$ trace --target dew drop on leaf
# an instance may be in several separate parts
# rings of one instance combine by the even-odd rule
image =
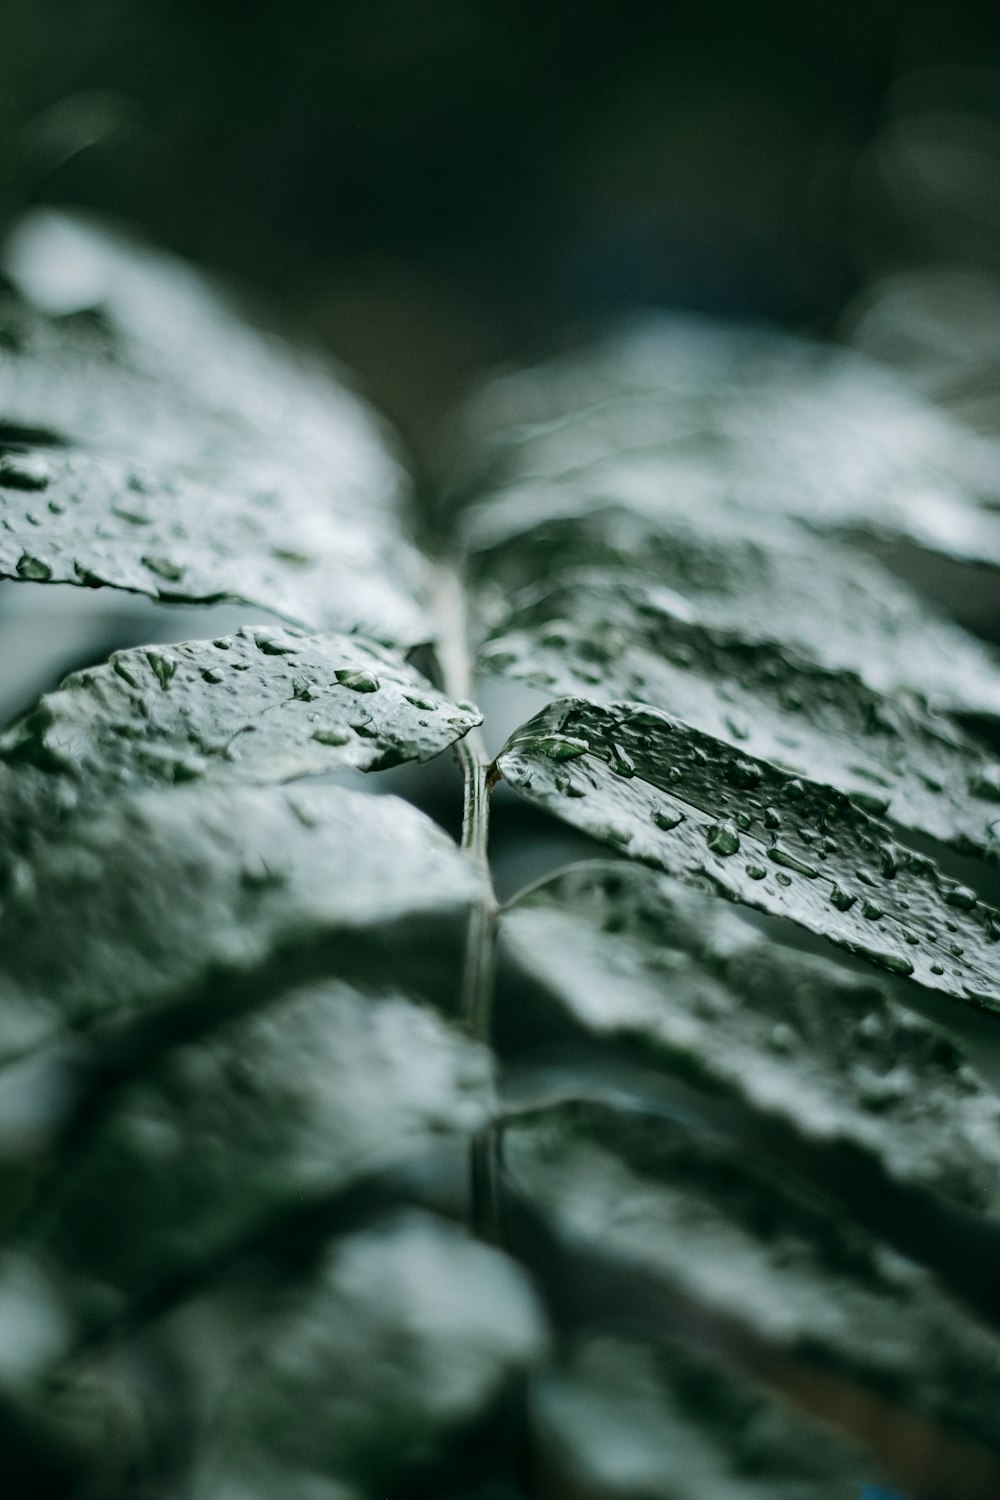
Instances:
[[[714,853],[724,856],[730,856],[738,852],[740,845],[740,837],[735,825],[728,821],[711,825],[706,832],[708,846]]]
[[[336,680],[343,686],[355,692],[369,694],[379,690],[379,679],[373,674],[365,670],[340,669],[335,672]]]
[[[28,581],[48,581],[52,576],[52,570],[44,561],[28,553],[24,553],[17,562],[16,569],[19,577]]]

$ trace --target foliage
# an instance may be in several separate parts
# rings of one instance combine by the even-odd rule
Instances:
[[[11,580],[125,588],[169,603],[239,602],[247,620],[223,637],[129,649],[71,676],[0,736],[0,1064],[5,1242],[0,1270],[0,1407],[14,1492],[35,1495],[317,1500],[384,1495],[684,1495],[749,1500],[843,1495],[884,1472],[924,1495],[993,1495],[1000,1479],[998,1299],[1000,1100],[956,1037],[991,1036],[1000,1002],[1000,916],[990,904],[1000,847],[1000,677],[991,651],[921,599],[875,555],[888,542],[994,576],[1000,563],[995,454],[855,358],[788,339],[667,321],[570,360],[496,382],[465,411],[447,548],[432,560],[417,547],[411,489],[383,431],[340,382],[245,324],[187,271],[78,223],[36,217],[13,239],[0,368],[0,570]],[[588,855],[497,906],[486,854],[491,797],[499,820],[549,814],[583,832]],[[431,760],[453,745],[465,780],[461,845],[404,798],[362,791],[360,774]],[[518,725],[491,762],[468,693],[476,659],[481,678],[526,683],[553,699]]]

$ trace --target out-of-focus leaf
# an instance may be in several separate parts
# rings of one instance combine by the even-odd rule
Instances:
[[[692,621],[690,608],[677,596],[640,581],[597,575],[524,600],[482,650],[484,668],[549,689],[554,696],[575,695],[602,702],[631,698],[662,709],[709,735],[740,745],[745,751],[840,789],[866,810],[886,813],[899,824],[1000,861],[1000,767],[986,760],[978,747],[945,718],[930,712],[917,697],[879,694],[853,673],[822,668],[795,650],[770,641],[757,642]]]
[[[406,977],[407,986],[447,1008],[455,1003],[469,911],[483,898],[483,877],[429,818],[395,797],[371,797],[334,786],[234,789],[205,784],[139,793],[112,800],[104,811],[42,832],[30,855],[13,865],[0,919],[0,987],[4,996],[0,1058],[11,1059],[68,1028],[88,1028],[102,1022],[131,1029],[183,1012],[187,1025],[214,1024],[229,1007],[245,1008],[305,980],[333,973],[377,983]]]
[[[736,1101],[817,1143],[848,1146],[855,1158],[875,1163],[892,1178],[994,1214],[1000,1210],[1000,1103],[940,1029],[886,998],[877,986],[826,961],[785,949],[755,930],[730,907],[643,867],[594,863],[569,868],[518,897],[501,918],[501,949],[538,987],[532,1029],[549,1041],[587,1034],[599,1043],[638,1046],[644,1061]]]
[[[618,581],[671,590],[673,607],[694,627],[723,631],[751,646],[779,643],[802,652],[823,667],[851,672],[876,691],[912,690],[947,708],[1000,715],[1000,682],[995,655],[868,557],[828,538],[818,539],[771,518],[718,508],[701,494],[696,475],[677,492],[623,466],[611,480],[576,476],[560,484],[529,480],[501,490],[469,511],[463,532],[488,640],[502,635],[523,608],[538,612],[553,585]]]
[[[106,1318],[179,1276],[195,1274],[269,1226],[399,1162],[405,1162],[445,1137],[469,1135],[487,1119],[491,1100],[490,1056],[435,1013],[395,993],[373,994],[326,982],[302,989],[166,1054],[149,1070],[105,1101],[95,1125],[74,1145],[33,1208],[31,1235],[20,1241],[62,1285],[79,1318]]]
[[[641,704],[599,706],[569,698],[552,704],[515,732],[497,758],[497,769],[517,792],[570,823],[648,863],[775,916],[782,916],[887,969],[990,1009],[1000,1010],[1000,915],[977,901],[974,891],[941,875],[930,860],[894,843],[887,829],[829,786],[792,776]]]
[[[7,255],[10,267],[34,305],[8,304],[2,311],[6,339],[0,370],[0,574],[39,581],[113,585],[173,601],[243,600],[311,628],[361,630],[382,641],[410,644],[430,638],[430,628],[420,600],[424,568],[406,533],[405,484],[370,414],[325,372],[297,361],[274,341],[250,331],[188,270],[72,221],[42,214],[22,227]]]
[[[438,1455],[451,1435],[476,1416],[512,1377],[539,1357],[545,1338],[541,1319],[524,1274],[496,1251],[471,1241],[459,1230],[423,1215],[403,1214],[332,1247],[310,1279],[295,1289],[249,1342],[206,1429],[199,1479],[193,1490],[199,1500],[318,1500],[354,1500],[390,1493],[395,1476]]]
[[[119,651],[104,665],[72,675],[0,738],[0,760],[8,769],[1,786],[0,826],[38,821],[47,801],[97,797],[122,786],[210,778],[234,782],[276,782],[347,767],[371,770],[435,756],[482,719],[471,704],[453,705],[399,656],[357,636],[314,636],[293,629],[246,628],[215,640]]]
[[[570,1101],[510,1119],[504,1133],[504,1161],[508,1186],[545,1218],[569,1253],[584,1251],[620,1271],[623,1291],[635,1286],[635,1311],[650,1328],[650,1286],[656,1286],[663,1313],[718,1328],[727,1345],[746,1337],[773,1351],[847,1376],[940,1425],[997,1452],[996,1402],[1000,1397],[1000,1341],[939,1290],[931,1275],[892,1254],[858,1228],[802,1201],[788,1188],[756,1170],[751,1159],[681,1131],[666,1118],[593,1101]]]
[[[787,1405],[675,1343],[657,1348],[631,1338],[596,1335],[578,1338],[559,1363],[537,1381],[532,1412],[536,1430],[553,1463],[588,1496],[667,1495],[676,1500],[845,1500],[873,1477],[873,1464],[830,1430],[812,1422]]]
[[[654,321],[579,360],[561,360],[523,377],[513,376],[482,397],[471,419],[481,445],[493,443],[496,466],[508,477],[562,478],[584,471],[614,490],[616,473],[624,471],[659,488],[667,507],[706,504],[773,517],[781,513],[816,530],[904,539],[958,560],[1000,567],[1000,520],[991,506],[998,498],[996,445],[977,438],[915,395],[889,372],[853,353],[762,330],[719,327],[682,319]]]

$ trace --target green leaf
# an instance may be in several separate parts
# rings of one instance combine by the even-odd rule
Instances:
[[[211,1271],[215,1261],[282,1222],[449,1139],[467,1137],[487,1120],[492,1096],[489,1054],[432,1011],[394,993],[367,993],[326,981],[280,997],[248,1016],[239,1017],[192,1042],[169,1050],[155,1065],[105,1099],[95,1123],[76,1140],[32,1205],[31,1232],[17,1243],[56,1276],[78,1322],[113,1317],[178,1279]]]
[[[691,612],[678,597],[639,581],[599,575],[586,581],[566,583],[523,601],[482,649],[483,668],[543,687],[555,696],[572,695],[602,702],[631,698],[667,711],[705,733],[742,747],[745,752],[838,788],[865,810],[886,814],[904,826],[1000,862],[1000,766],[986,760],[978,746],[914,696],[888,696],[870,688],[856,674],[822,668],[792,648],[691,622]]]
[[[613,490],[623,466],[638,482],[657,487],[667,503],[690,503],[770,518],[783,514],[814,530],[901,540],[961,562],[1000,566],[1000,520],[992,507],[998,497],[995,447],[952,421],[876,365],[852,353],[780,334],[665,318],[653,321],[581,358],[558,361],[526,376],[513,377],[482,397],[471,421],[480,446],[493,442],[495,464],[504,475],[558,478],[583,474]]]
[[[149,1027],[213,1025],[231,1008],[245,1008],[300,982],[331,974],[393,984],[404,974],[408,989],[448,1008],[455,1004],[469,912],[483,899],[483,879],[475,867],[427,817],[394,797],[371,797],[333,786],[288,789],[219,787],[206,784],[146,792],[113,799],[102,812],[41,831],[30,854],[14,865],[0,917],[0,987],[5,997],[0,1029],[0,1060],[13,1059],[69,1028],[109,1027],[139,1034]]]
[[[850,975],[834,964],[781,947],[719,901],[642,867],[595,862],[570,868],[523,893],[501,917],[501,953],[537,988],[532,1002],[532,1030],[560,1049],[587,1035],[602,1049],[594,1058],[598,1069],[609,1066],[609,1047],[628,1047],[644,1063],[741,1105],[817,1145],[848,1148],[853,1166],[872,1163],[897,1183],[927,1189],[995,1217],[1000,1210],[1000,1101],[968,1064],[961,1051],[940,1029],[889,999],[870,981]]]
[[[685,603],[690,623],[732,633],[750,644],[780,641],[801,650],[826,668],[850,670],[876,691],[913,690],[955,709],[1000,713],[1000,690],[995,658],[985,646],[928,607],[926,602],[872,559],[826,538],[814,538],[774,519],[722,510],[704,501],[695,471],[677,493],[645,478],[624,460],[606,479],[574,474],[559,484],[534,478],[499,488],[470,510],[463,523],[463,535],[486,622],[494,634],[502,631],[512,607],[531,606],[557,582],[586,584],[610,576],[667,589]]]
[[[92,800],[122,787],[207,778],[231,782],[277,782],[348,767],[370,771],[435,756],[482,720],[471,704],[453,705],[398,655],[356,636],[309,635],[295,629],[245,628],[219,639],[119,651],[105,664],[72,675],[0,738],[0,763],[8,767],[0,819],[7,824],[37,822],[52,801],[75,797]]]
[[[891,1254],[861,1229],[799,1199],[788,1186],[756,1170],[750,1157],[681,1131],[661,1114],[646,1114],[595,1101],[575,1100],[513,1118],[504,1130],[504,1164],[509,1188],[548,1221],[567,1255],[588,1254],[605,1290],[614,1280],[648,1333],[658,1313],[666,1329],[679,1317],[732,1349],[750,1344],[762,1365],[783,1356],[840,1374],[996,1452],[1000,1451],[994,1412],[1000,1395],[1000,1340],[938,1289],[932,1277]]]
[[[389,1492],[396,1476],[439,1455],[449,1439],[542,1352],[544,1336],[540,1315],[523,1273],[496,1251],[469,1240],[461,1231],[424,1215],[402,1214],[333,1246],[306,1283],[292,1291],[245,1350],[205,1428],[196,1500],[311,1500],[319,1495],[354,1500]]]
[[[1000,1011],[1000,915],[976,900],[974,891],[941,875],[930,860],[893,843],[888,830],[832,788],[791,775],[650,708],[633,704],[598,706],[569,698],[552,704],[515,732],[496,760],[498,771],[517,792],[577,827],[639,859],[772,915],[782,916],[883,967],[992,1010]]]
[[[112,585],[172,601],[242,600],[312,628],[360,630],[384,641],[411,644],[431,637],[421,598],[425,568],[406,534],[406,486],[369,413],[316,365],[310,366],[244,325],[190,273],[174,263],[58,216],[41,215],[24,226],[13,244],[12,268],[36,305],[7,308],[11,349],[0,366],[0,575],[41,581]]]
[[[873,1464],[828,1429],[674,1341],[656,1348],[633,1338],[608,1335],[578,1336],[556,1367],[539,1378],[533,1401],[534,1428],[550,1464],[567,1477],[566,1492],[616,1498],[624,1495],[705,1496],[717,1500],[844,1500],[876,1477]]]

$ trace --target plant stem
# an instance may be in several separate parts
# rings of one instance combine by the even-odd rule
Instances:
[[[472,730],[456,747],[456,757],[464,777],[461,848],[479,865],[483,873],[483,898],[471,915],[462,980],[462,1016],[471,1037],[489,1048],[491,1042],[498,908],[488,857],[490,798],[488,755],[478,730]],[[437,570],[435,599],[442,636],[436,653],[442,690],[455,700],[468,699],[472,684],[465,599],[462,582],[454,569],[443,565]],[[497,1164],[497,1123],[495,1118],[473,1139],[471,1157],[472,1228],[482,1237],[498,1243],[501,1236]]]

